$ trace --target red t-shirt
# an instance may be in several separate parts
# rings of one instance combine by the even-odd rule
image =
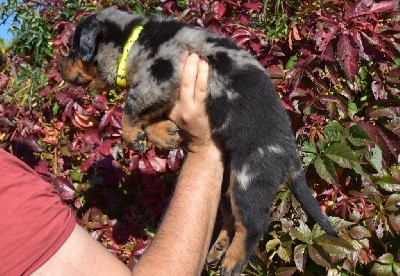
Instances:
[[[76,223],[70,208],[62,203],[59,197],[50,184],[41,179],[37,173],[24,163],[12,155],[1,149],[0,150],[0,215],[1,220],[0,225],[0,275],[24,275],[32,273],[54,255],[70,235]]]

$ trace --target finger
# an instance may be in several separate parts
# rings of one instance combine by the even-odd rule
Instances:
[[[199,63],[196,81],[195,86],[195,92],[194,99],[195,103],[200,103],[204,102],[206,98],[208,93],[207,92],[209,72],[209,66],[207,62],[203,59],[201,59]]]
[[[181,73],[180,75],[182,80],[182,76],[184,71],[184,67],[187,59],[189,55],[189,52],[184,52],[183,56],[182,54],[182,59],[180,64],[180,68],[179,68]]]
[[[190,54],[186,60],[185,64],[183,68],[181,85],[180,94],[180,101],[193,101],[194,97],[194,93],[197,74],[198,70],[198,66],[200,58],[195,54]]]

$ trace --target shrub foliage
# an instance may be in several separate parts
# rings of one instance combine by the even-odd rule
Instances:
[[[166,152],[152,148],[143,154],[127,150],[121,143],[121,119],[124,91],[116,90],[98,92],[72,86],[62,81],[56,69],[60,60],[69,50],[74,29],[81,18],[104,7],[115,6],[121,9],[146,14],[163,12],[189,23],[205,27],[229,36],[240,46],[251,52],[267,69],[275,84],[281,100],[291,117],[310,186],[341,237],[329,237],[302,212],[287,186],[282,185],[274,204],[272,224],[257,248],[246,273],[250,275],[290,275],[303,272],[319,275],[400,275],[400,167],[400,96],[400,16],[397,0],[376,1],[370,0],[283,1],[279,0],[177,1],[126,1],[122,0],[108,1],[47,0],[29,1],[7,0],[1,6],[2,20],[12,17],[14,37],[0,66],[0,145],[23,160],[54,186],[63,201],[73,209],[78,221],[91,235],[131,268],[150,243],[169,198],[184,155],[182,148]]]

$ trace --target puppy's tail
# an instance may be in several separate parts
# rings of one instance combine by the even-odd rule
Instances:
[[[312,195],[309,188],[306,183],[304,172],[302,170],[298,170],[291,173],[291,188],[297,200],[299,201],[307,215],[313,218],[314,221],[317,222],[326,233],[332,236],[338,237],[338,234],[334,228],[333,228],[325,214],[323,214],[317,201]]]

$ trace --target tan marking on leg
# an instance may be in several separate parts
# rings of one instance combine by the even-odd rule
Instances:
[[[234,234],[234,218],[230,213],[222,211],[223,215],[223,225],[218,237],[208,253],[206,263],[210,266],[215,266],[219,263],[227,249]]]
[[[235,232],[234,237],[230,245],[225,254],[221,267],[221,275],[240,275],[246,259],[246,248],[247,230],[242,223],[238,208],[235,202],[233,191],[234,186],[235,172],[231,171],[231,182],[228,191],[230,198],[232,214],[234,218],[234,222]]]
[[[145,129],[146,136],[149,141],[153,143],[157,147],[163,149],[172,149],[177,148],[181,140],[179,135],[177,126],[172,121],[168,120],[162,120],[148,125]]]
[[[221,267],[221,271],[223,271],[229,275],[240,275],[241,272],[244,266],[244,262],[246,259],[246,243],[247,233],[246,229],[240,221],[235,220],[235,235],[232,241],[225,254]]]

